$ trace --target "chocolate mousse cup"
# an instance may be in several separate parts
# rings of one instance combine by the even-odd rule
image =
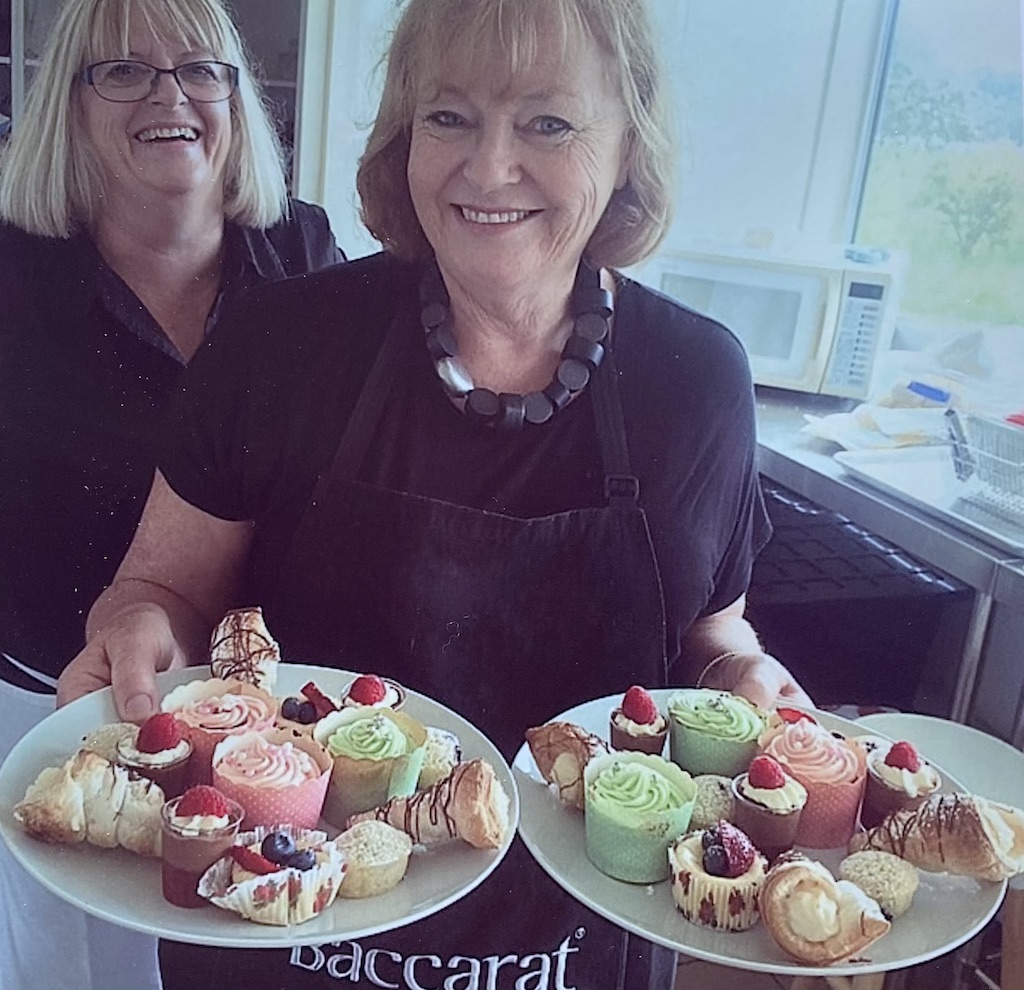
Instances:
[[[612,749],[620,751],[634,751],[661,756],[668,733],[668,721],[664,719],[664,727],[660,732],[653,734],[632,734],[622,729],[616,722],[616,716],[621,715],[621,709],[616,709],[610,716],[609,737]]]
[[[802,808],[783,812],[778,812],[752,801],[743,795],[740,788],[747,775],[743,773],[732,780],[734,803],[731,820],[741,831],[745,832],[753,844],[767,859],[770,865],[781,854],[793,848]]]
[[[860,813],[860,820],[863,827],[869,829],[876,827],[890,814],[897,811],[915,809],[926,801],[932,792],[923,792],[911,798],[902,788],[892,787],[881,778],[869,764],[867,775],[865,791]]]
[[[229,800],[230,812],[227,825],[203,832],[182,828],[173,821],[181,797],[165,802],[162,811],[162,844],[161,851],[163,896],[170,903],[181,908],[196,908],[206,906],[209,902],[197,893],[198,883],[203,874],[233,846],[245,811],[237,802]]]
[[[159,786],[167,800],[180,796],[189,785],[189,766],[193,751],[192,743],[185,739],[186,751],[183,755],[166,763],[158,764],[143,761],[126,746],[127,740],[120,740],[117,751],[117,762],[121,765],[143,777],[147,778]]]

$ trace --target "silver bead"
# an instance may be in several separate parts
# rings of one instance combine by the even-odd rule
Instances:
[[[463,397],[475,387],[469,374],[458,357],[448,357],[436,362],[436,370],[447,390],[456,397]]]

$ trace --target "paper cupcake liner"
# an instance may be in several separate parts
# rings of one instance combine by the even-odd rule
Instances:
[[[672,845],[668,855],[672,877],[671,890],[674,903],[681,914],[693,924],[720,931],[739,932],[751,928],[759,919],[759,895],[764,879],[763,863],[749,877],[729,878],[711,876],[687,864],[677,845]],[[696,847],[695,854],[699,855],[700,839],[689,836],[679,841]]]
[[[313,829],[319,821],[331,775],[332,761],[328,753],[310,737],[289,730],[277,729],[259,734],[275,745],[288,743],[309,754],[321,771],[320,776],[286,788],[261,786],[259,782],[241,783],[227,778],[218,772],[218,763],[235,748],[245,745],[250,733],[230,736],[220,742],[213,754],[213,784],[226,795],[241,804],[245,810],[244,824],[248,828],[289,824],[297,828]]]
[[[671,760],[692,775],[713,774],[732,777],[746,770],[757,751],[757,739],[745,741],[726,739],[681,725],[674,719],[670,718],[669,748]]]
[[[858,815],[865,785],[865,777],[863,773],[852,782],[828,783],[809,781],[787,767],[788,771],[804,785],[808,794],[807,801],[801,814],[797,830],[796,844],[814,849],[832,848],[847,845],[857,827]]]
[[[301,829],[275,829],[290,833],[297,841],[311,840],[328,856],[326,860],[305,871],[285,867],[275,873],[253,877],[237,884],[231,883],[233,861],[230,856],[224,857],[208,869],[199,880],[198,893],[218,906],[261,924],[285,926],[301,924],[319,914],[333,903],[344,880],[346,865],[343,855],[334,843],[326,840],[326,833]],[[251,845],[262,840],[271,829],[260,827],[238,836],[236,845]]]

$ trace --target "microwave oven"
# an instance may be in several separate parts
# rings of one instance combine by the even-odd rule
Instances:
[[[756,251],[687,249],[662,251],[635,274],[641,282],[729,327],[745,345],[755,383],[796,391],[862,399],[867,397],[878,354],[891,346],[901,281],[899,257],[875,249],[839,248],[804,258]]]

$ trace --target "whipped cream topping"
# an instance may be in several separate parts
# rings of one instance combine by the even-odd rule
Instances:
[[[738,778],[736,789],[740,796],[754,804],[778,813],[789,813],[803,808],[807,800],[807,792],[805,787],[793,777],[784,773],[785,783],[779,788],[757,788],[749,784],[749,776],[745,773]]]
[[[668,724],[666,719],[660,712],[652,723],[638,723],[629,718],[619,709],[615,709],[612,714],[612,721],[621,731],[633,736],[654,736],[664,732]]]
[[[176,830],[184,835],[195,836],[220,831],[230,826],[230,816],[199,815],[187,816],[172,815],[169,820]]]
[[[188,739],[183,739],[174,747],[154,753],[145,752],[138,749],[136,743],[138,738],[134,735],[120,739],[117,746],[118,757],[128,763],[140,766],[157,768],[171,765],[189,756],[192,747]]]
[[[296,786],[319,777],[321,773],[320,768],[309,754],[291,743],[275,744],[260,736],[255,736],[247,742],[231,748],[216,763],[216,773],[230,783],[271,788],[282,788]]]
[[[861,774],[862,753],[842,739],[838,739],[820,725],[805,720],[787,725],[767,742],[763,750],[782,764],[787,771],[803,783],[842,783],[855,781]]]
[[[938,788],[940,781],[938,773],[932,765],[922,760],[919,769],[914,772],[885,763],[886,752],[875,750],[869,760],[870,767],[888,786],[902,791],[910,797],[930,794]]]
[[[266,701],[259,697],[229,693],[187,703],[174,711],[175,716],[190,727],[211,731],[229,732],[250,727],[258,727],[260,723],[271,723],[274,714]]]

